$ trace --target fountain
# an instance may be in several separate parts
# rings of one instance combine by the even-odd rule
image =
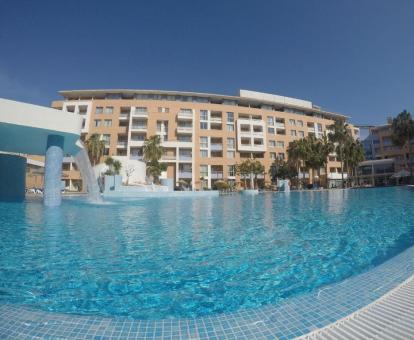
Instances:
[[[83,144],[81,144],[78,152],[75,156],[75,160],[77,165],[79,169],[85,186],[88,193],[88,200],[94,203],[98,203],[102,202],[102,198],[100,192],[99,185],[92,167],[90,162],[88,154]]]

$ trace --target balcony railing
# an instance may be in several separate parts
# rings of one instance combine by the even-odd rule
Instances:
[[[132,125],[131,128],[131,130],[147,130],[147,125]]]
[[[180,154],[179,156],[179,160],[185,160],[183,161],[188,160],[192,160],[192,155],[186,155]]]
[[[212,143],[210,147],[211,150],[214,151],[222,151],[223,149],[223,145],[218,143]]]
[[[176,155],[163,155],[161,159],[163,161],[177,160],[176,159]]]
[[[221,171],[212,171],[211,174],[211,178],[214,179],[223,179],[223,172]]]
[[[179,171],[179,178],[187,179],[191,179],[192,177],[192,172],[190,171]]]
[[[193,116],[192,112],[179,111],[178,116],[179,119],[192,119],[193,117]]]
[[[276,122],[275,125],[276,128],[281,129],[285,129],[285,124],[283,123]]]
[[[180,133],[192,133],[193,129],[193,127],[183,126],[177,126],[177,132]]]
[[[121,120],[124,120],[129,118],[129,113],[122,113],[119,115],[119,119]]]
[[[148,117],[148,112],[146,111],[133,111],[133,116],[138,117]]]
[[[117,143],[117,147],[119,148],[123,148],[127,147],[127,141],[118,141]]]
[[[222,123],[222,118],[220,117],[210,117],[210,122],[213,123]]]

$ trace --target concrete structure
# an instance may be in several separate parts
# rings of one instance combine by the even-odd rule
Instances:
[[[86,140],[93,133],[100,134],[106,145],[105,155],[124,157],[127,160],[140,160],[142,156],[142,148],[145,138],[157,134],[161,137],[165,152],[161,160],[167,164],[167,172],[161,177],[173,179],[176,185],[184,180],[195,190],[203,187],[214,188],[214,181],[221,180],[240,182],[235,172],[235,165],[248,158],[256,158],[264,164],[266,172],[276,158],[286,159],[289,142],[313,134],[317,137],[321,137],[335,120],[347,120],[347,116],[326,111],[308,101],[252,91],[240,90],[240,96],[232,96],[202,93],[167,91],[133,90],[75,90],[59,92],[65,99],[51,103],[54,108],[80,114],[83,118],[82,139]],[[321,174],[333,181],[341,179],[340,164],[333,153],[329,158],[328,174],[321,168]],[[358,129],[351,125],[352,134],[358,137]],[[261,178],[261,186],[265,181],[270,182],[270,178]],[[312,181],[307,173],[306,178]]]
[[[11,153],[19,153],[35,155],[46,155],[45,160],[44,199],[45,205],[52,206],[60,205],[60,199],[62,159],[64,154],[75,154],[80,148],[75,144],[79,140],[82,121],[82,118],[77,115],[49,108],[4,99],[0,99],[0,151]],[[2,181],[7,181],[7,178],[1,178]],[[12,171],[17,168],[13,167]]]

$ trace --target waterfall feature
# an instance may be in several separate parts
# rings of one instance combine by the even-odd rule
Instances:
[[[81,148],[75,157],[76,163],[80,171],[83,182],[86,187],[88,193],[88,197],[89,201],[96,203],[102,202],[100,191],[97,180],[90,162],[88,154],[86,150],[83,146]]]

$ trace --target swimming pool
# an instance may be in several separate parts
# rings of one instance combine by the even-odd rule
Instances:
[[[0,302],[31,306],[45,310],[69,313],[120,316],[141,319],[181,318],[216,314],[274,304],[288,298],[300,295],[367,270],[414,244],[414,191],[402,188],[340,190],[321,192],[292,192],[288,194],[266,194],[252,197],[246,196],[175,198],[154,198],[137,200],[113,201],[101,206],[91,205],[79,199],[66,199],[60,208],[47,209],[38,201],[28,201],[22,204],[0,203]]]

